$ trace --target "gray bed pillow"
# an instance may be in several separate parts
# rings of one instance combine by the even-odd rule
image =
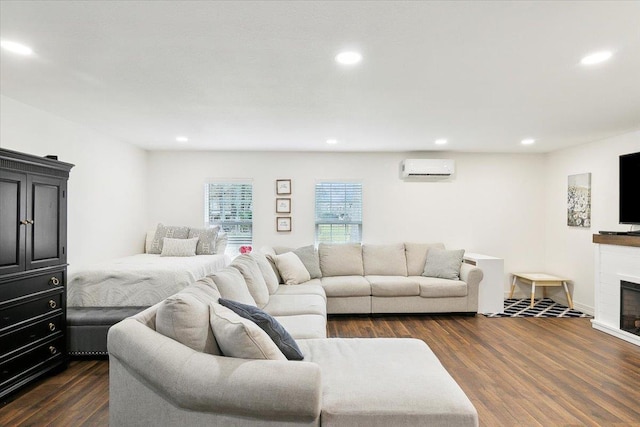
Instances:
[[[150,247],[149,254],[161,254],[163,246],[163,238],[181,239],[185,239],[189,237],[189,227],[177,226],[166,226],[161,223],[159,223],[156,229],[155,235]]]
[[[309,272],[311,279],[317,278],[321,278],[322,274],[320,269],[319,258],[318,253],[313,245],[308,245],[310,246],[301,247],[292,251],[292,252],[298,256],[306,268]]]
[[[279,322],[267,313],[256,307],[221,298],[217,302],[233,311],[240,316],[253,322],[258,325],[261,329],[265,331],[288,360],[303,360],[304,356],[293,338]]]
[[[430,248],[427,253],[426,262],[422,276],[455,280],[459,280],[459,274],[465,250],[464,249],[456,250],[443,250],[435,248]]]
[[[210,228],[191,228],[188,234],[188,238],[193,238],[198,237],[198,242],[196,248],[196,255],[212,255],[216,253],[216,241],[220,228],[219,226],[215,226]]]

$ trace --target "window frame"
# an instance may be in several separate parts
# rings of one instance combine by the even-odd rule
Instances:
[[[320,243],[334,244],[347,243],[362,243],[363,237],[363,185],[361,180],[345,179],[337,179],[333,180],[318,180],[315,185],[314,202],[314,237],[316,246]],[[336,219],[319,218],[323,213],[318,206],[319,200],[318,190],[320,185],[344,185],[345,200],[348,192],[355,193],[359,196],[359,200],[354,201],[346,199],[343,207],[338,203],[337,209],[330,210],[329,215],[338,215]],[[321,228],[324,226],[329,226],[330,239],[321,238]],[[354,239],[354,230],[349,231],[352,225],[356,227]],[[340,214],[346,215],[348,219],[343,218],[339,218]],[[334,238],[334,227],[339,238]],[[348,207],[347,204],[355,204],[358,206],[354,207]],[[351,217],[355,214],[355,218]],[[342,232],[339,228],[343,228]]]
[[[253,245],[254,229],[253,219],[254,201],[254,184],[252,179],[210,179],[204,185],[204,219],[205,227],[219,226],[226,232],[228,239],[226,253],[237,254],[241,246]],[[217,186],[216,192],[222,191],[222,186],[235,185],[249,186],[249,209],[240,209],[235,213],[236,218],[227,220],[219,219],[212,220],[211,207],[212,196],[211,195],[212,186]],[[237,234],[233,232],[232,228],[236,227],[241,228],[244,226],[249,226],[249,234],[248,238],[242,238],[242,234]],[[227,200],[219,201],[221,205],[220,217],[233,213],[225,209],[232,203]],[[249,218],[245,220],[237,217],[248,212]],[[242,194],[247,192],[247,188],[239,190],[238,196],[242,196]],[[241,199],[239,203],[246,204],[246,199]]]

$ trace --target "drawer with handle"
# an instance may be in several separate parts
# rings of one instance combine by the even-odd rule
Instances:
[[[2,300],[1,302],[40,292],[44,292],[58,288],[64,287],[66,272],[64,271],[55,271],[30,277],[23,278],[16,280],[10,281],[0,284],[0,293]]]
[[[27,324],[11,331],[0,335],[0,361],[9,353],[35,342],[64,333],[63,328],[63,315],[62,313],[48,317],[31,324]]]
[[[33,300],[27,300],[6,307],[0,308],[0,330],[27,320],[45,315],[49,313],[62,312],[62,303],[63,293],[50,294],[41,298]]]
[[[46,342],[41,345],[10,359],[0,363],[0,387],[12,380],[17,379],[17,377],[27,376],[44,367],[47,363],[57,359],[62,359],[65,351],[64,337],[59,338]]]

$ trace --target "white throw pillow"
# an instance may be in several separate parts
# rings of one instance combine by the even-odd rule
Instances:
[[[240,316],[229,309],[217,303],[210,303],[210,320],[214,335],[223,355],[230,357],[249,359],[282,360],[288,360],[287,359],[266,332],[253,322]]]
[[[309,271],[306,268],[304,264],[296,254],[292,252],[287,252],[280,255],[270,256],[274,261],[285,284],[290,285],[299,284],[310,280],[311,279]]]
[[[198,241],[198,237],[190,239],[179,239],[163,238],[163,244],[162,251],[160,256],[175,257],[196,256],[196,249]]]

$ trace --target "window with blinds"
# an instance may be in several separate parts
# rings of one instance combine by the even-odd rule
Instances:
[[[317,243],[360,243],[362,239],[362,184],[355,182],[318,182],[315,188],[315,231]]]
[[[252,234],[253,186],[251,181],[235,181],[231,182],[221,182],[209,183],[205,185],[205,225],[219,225],[228,235],[227,251],[237,252],[240,246],[247,245],[252,245]]]

